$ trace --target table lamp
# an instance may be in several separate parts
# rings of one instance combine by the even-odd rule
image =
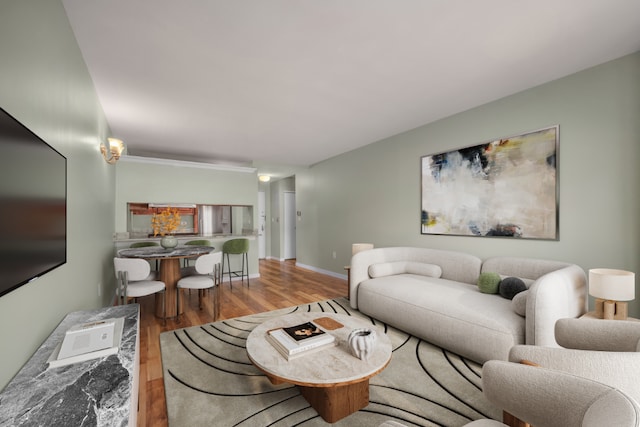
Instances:
[[[352,245],[352,256],[359,252],[366,250],[374,249],[374,245],[370,243],[355,243],[353,244]]]
[[[589,294],[596,298],[595,305],[596,317],[611,320],[623,320],[627,318],[628,310],[627,303],[621,301],[629,301],[635,299],[635,273],[626,271],[613,269],[598,268],[589,270]]]

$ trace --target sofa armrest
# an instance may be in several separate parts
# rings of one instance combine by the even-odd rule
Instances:
[[[386,252],[382,249],[373,249],[356,253],[351,259],[350,272],[350,281],[349,285],[350,303],[351,307],[357,309],[358,307],[358,292],[357,292],[359,284],[369,278],[368,270],[370,265],[376,263],[386,262],[390,260],[385,256]]]
[[[586,350],[629,352],[635,352],[640,350],[640,322],[628,320],[605,321],[598,319],[585,318],[581,319],[572,319],[568,318],[558,320],[555,326],[555,333],[558,344],[566,348]]]
[[[572,265],[546,274],[534,282],[531,286],[527,297],[526,320],[526,343],[530,345],[547,346],[557,346],[554,329],[557,321],[562,318],[573,318],[578,317],[586,312],[587,300],[586,275],[583,269],[576,265]]]
[[[489,401],[518,418],[536,426],[603,425],[638,425],[638,410],[637,403],[622,392],[602,383],[571,374],[559,372],[549,369],[532,367],[501,361],[488,361],[484,366],[482,374],[483,392]]]
[[[545,368],[561,371],[591,379],[618,388],[640,402],[640,384],[637,380],[640,376],[640,353],[632,352],[591,351],[544,347],[525,345],[527,346],[514,346],[510,351],[509,360],[516,363],[525,360],[533,362]]]

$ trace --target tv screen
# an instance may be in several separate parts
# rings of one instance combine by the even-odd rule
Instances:
[[[0,296],[5,294],[37,278],[66,262],[66,158],[0,107]]]

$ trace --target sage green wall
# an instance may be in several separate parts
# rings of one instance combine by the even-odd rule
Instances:
[[[113,274],[111,269],[115,168],[102,160],[98,144],[108,136],[108,126],[61,2],[56,0],[31,0],[27,1],[4,1],[0,7],[0,105],[67,158],[67,263],[36,280],[0,298],[0,341],[2,345],[2,362],[0,366],[0,388],[4,387],[68,312],[96,308],[108,304],[108,293],[105,285]]]
[[[257,228],[258,182],[256,173],[237,172],[175,165],[152,164],[120,161],[116,166],[115,222],[116,232],[127,232],[127,202],[179,203],[210,204],[253,205],[253,229]],[[257,248],[257,240],[252,240],[249,256],[249,270],[252,275],[258,273]]]
[[[636,53],[418,128],[320,163],[296,175],[298,209],[304,214],[298,225],[298,262],[344,275],[343,266],[349,264],[351,243],[370,242],[379,247],[404,245],[466,251],[484,258],[497,255],[509,255],[556,259],[577,263],[586,270],[596,267],[618,268],[640,273],[640,195],[638,191],[640,164],[640,53]],[[542,241],[420,235],[420,157],[545,127],[560,124],[559,178],[560,190],[560,241]],[[630,305],[630,312],[640,316],[640,291]],[[331,258],[332,250],[337,252],[337,259]]]

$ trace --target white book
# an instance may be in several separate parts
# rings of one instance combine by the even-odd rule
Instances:
[[[124,325],[124,318],[113,318],[73,326],[66,332],[63,340],[54,350],[48,360],[49,368],[57,367],[102,357],[118,353]]]
[[[306,340],[297,342],[292,338],[281,328],[272,330],[267,332],[267,337],[272,345],[288,360],[296,356],[308,353],[308,352],[326,347],[335,345],[335,338],[332,334],[325,333],[321,335],[306,339]]]

